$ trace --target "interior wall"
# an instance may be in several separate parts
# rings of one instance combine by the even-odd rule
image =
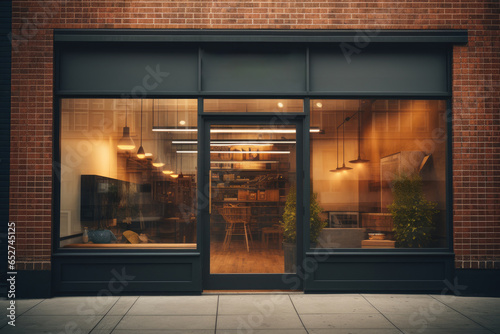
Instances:
[[[61,236],[69,235],[82,232],[82,227],[80,222],[81,176],[85,174],[92,175],[98,175],[113,178],[117,178],[117,155],[116,140],[110,137],[85,142],[83,139],[67,139],[62,141],[61,146],[61,150],[63,159],[61,169],[61,192],[64,196],[61,196]],[[69,219],[68,224],[63,224],[63,215],[67,215]],[[79,151],[79,149],[85,145],[85,151]]]

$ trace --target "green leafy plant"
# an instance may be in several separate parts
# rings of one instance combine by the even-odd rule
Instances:
[[[296,187],[291,187],[287,196],[284,213],[282,217],[282,221],[280,222],[283,228],[283,240],[287,243],[295,243],[297,235],[296,228]],[[320,215],[323,210],[320,205],[317,199],[317,194],[311,191],[310,202],[310,243],[316,243],[320,233],[327,223],[321,219]]]
[[[397,247],[413,248],[420,247],[428,247],[432,239],[432,234],[435,229],[435,225],[433,221],[433,216],[440,211],[436,209],[437,203],[426,200],[423,192],[422,181],[419,175],[401,175],[394,180],[393,189],[394,201],[388,207],[393,219],[393,229]]]

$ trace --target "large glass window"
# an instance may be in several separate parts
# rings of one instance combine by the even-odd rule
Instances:
[[[75,248],[196,248],[196,176],[197,154],[178,154],[177,145],[181,142],[197,142],[197,101],[184,99],[62,99],[61,104],[61,158],[60,181],[61,185],[60,216],[60,247]]]
[[[294,125],[280,125],[269,123],[257,125],[211,125],[210,134],[210,274],[231,273],[295,273],[296,259],[295,255],[296,243],[295,233],[296,229],[296,129]]]
[[[311,185],[313,193],[311,207],[311,237],[312,247],[327,248],[419,248],[446,247],[446,191],[445,187],[446,141],[446,101],[426,100],[311,100],[311,128],[320,128],[319,132],[311,133]]]

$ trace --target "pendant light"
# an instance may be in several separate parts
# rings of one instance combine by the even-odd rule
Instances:
[[[359,110],[358,113],[358,156],[356,160],[352,160],[348,162],[356,164],[359,163],[365,163],[369,162],[369,160],[363,159],[362,160],[360,155],[361,149],[360,142],[361,124],[361,110]]]
[[[184,176],[182,172],[182,155],[180,155],[180,172],[179,177],[181,180]]]
[[[156,157],[152,163],[153,166],[159,168],[163,167],[164,165],[160,157],[160,153],[159,144],[160,139],[158,138],[158,140],[156,140],[156,144],[157,152]],[[154,127],[154,99],[153,100],[152,117],[153,129]],[[161,136],[157,136],[159,137]]]
[[[343,132],[343,138],[342,136],[343,144],[343,164],[341,168],[338,168],[339,171],[351,170],[353,168],[349,167],[346,167],[345,164],[345,125],[346,121],[344,120],[343,124],[342,122]],[[344,117],[344,111],[343,113],[343,119]]]
[[[170,162],[170,166],[173,166],[174,156],[175,156],[175,173],[171,173],[170,176],[175,179],[179,177],[179,175],[177,172],[177,154],[174,150],[173,148],[173,144],[171,142],[171,151]],[[178,99],[176,99],[176,110],[174,122],[174,125],[177,129],[178,119]],[[168,112],[167,114],[167,126],[168,124]],[[172,134],[172,142],[173,140],[174,134],[173,136]],[[174,169],[174,168],[172,168],[172,172]]]
[[[179,174],[177,174],[177,153],[174,152],[173,146],[171,143],[171,151],[170,162],[170,166],[173,166],[174,156],[175,153],[175,172],[173,172],[170,175],[171,177],[175,179],[179,177]],[[173,167],[172,170],[173,171]]]
[[[137,156],[139,159],[143,159],[146,157],[144,149],[142,145],[142,127],[143,103],[143,99],[141,99],[141,111],[140,116],[141,120],[140,125],[140,146],[137,152]]]
[[[172,160],[173,162],[173,153],[172,148],[173,150],[173,145],[171,144],[170,150],[170,154],[168,158],[168,164],[164,171],[162,172],[165,174],[170,175],[174,174]],[[166,116],[166,123],[168,126],[168,109],[167,107]],[[173,137],[172,138],[173,140]]]
[[[338,132],[339,127],[338,126],[336,130],[337,136],[336,140],[337,146],[337,156],[336,163],[337,161],[336,169],[332,170],[330,170],[330,172],[334,172],[335,173],[340,171],[339,169],[338,162],[339,160],[338,156],[339,148],[339,141],[338,134],[339,130]]]
[[[128,126],[128,102],[127,100],[126,107],[126,114],[125,127],[123,127],[123,133],[121,139],[119,140],[117,145],[118,149],[127,151],[132,150],[135,148],[135,144],[131,137],[130,136],[130,130]]]

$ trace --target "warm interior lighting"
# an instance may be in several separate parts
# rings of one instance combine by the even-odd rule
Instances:
[[[146,157],[144,149],[142,145],[142,123],[143,105],[143,101],[141,98],[141,110],[140,117],[141,121],[140,124],[140,146],[137,152],[137,156],[139,159],[143,159]]]
[[[152,131],[157,132],[196,132],[198,131],[197,128],[170,128],[158,126],[154,126],[152,130]]]
[[[343,122],[337,127],[337,165],[338,163],[338,131],[341,126],[343,127],[343,133],[342,137],[343,143],[343,163],[342,167],[338,168],[337,166],[336,171],[343,171],[352,170],[352,168],[350,167],[346,167],[345,164],[345,123],[351,119],[352,117],[353,116],[346,118],[345,118]]]
[[[359,157],[355,160],[351,160],[348,162],[355,164],[360,164],[369,162],[371,160],[362,159],[358,156]]]
[[[170,176],[175,179],[179,177],[179,175],[177,174],[171,174]]]
[[[257,161],[249,160],[236,161],[234,160],[219,160],[215,161],[212,161],[209,163],[214,164],[225,164],[229,163],[233,164],[250,163],[270,163],[272,164],[279,163],[279,161],[261,160],[255,160]]]
[[[322,106],[323,106],[321,102],[317,102],[316,105],[318,108],[322,108]]]
[[[163,167],[165,165],[160,159],[158,155],[155,160],[152,163],[153,166],[156,167]]]
[[[290,151],[210,151],[211,154],[218,154],[216,153],[225,154],[245,154],[249,153],[254,154],[261,154],[259,153],[268,154],[290,154]],[[182,154],[196,154],[199,153],[195,150],[179,150],[175,153]]]
[[[174,174],[173,173],[173,171],[169,170],[163,170],[162,173],[168,175]]]
[[[146,154],[142,146],[143,145],[141,145],[138,150],[137,153],[137,157],[140,159],[144,159],[146,156]]]
[[[132,150],[136,147],[134,142],[130,136],[130,130],[128,126],[123,127],[123,134],[117,145],[118,149],[127,151]]]
[[[154,155],[152,153],[146,152],[145,155],[145,157],[151,157]]]
[[[369,160],[363,159],[361,157],[361,147],[360,143],[361,137],[360,139],[361,129],[361,110],[359,110],[357,114],[358,118],[358,155],[357,159],[348,161],[351,163],[358,164],[365,163],[369,162]]]
[[[344,171],[350,170],[354,169],[350,167],[346,167],[344,163],[343,166],[339,168],[337,168],[337,171]]]
[[[179,125],[184,126],[186,123],[186,121],[184,120],[180,120],[179,123]]]
[[[296,133],[296,129],[266,129],[244,128],[217,128],[209,130],[212,133],[277,133],[284,134],[288,133],[292,134]],[[154,132],[197,132],[197,128],[174,128],[160,127],[156,126],[152,128]],[[310,128],[310,133],[320,133],[322,129],[316,128]]]
[[[128,101],[126,104],[126,114],[125,127],[123,127],[123,132],[122,136],[118,142],[117,147],[121,150],[132,150],[135,148],[135,144],[131,137],[130,136],[130,130],[128,126]]]
[[[296,141],[290,140],[270,140],[258,141],[243,140],[239,141],[211,141],[210,146],[231,146],[246,145],[250,145],[267,146],[275,144],[296,144]],[[172,144],[184,145],[196,145],[198,142],[195,140],[180,140],[178,141],[172,141]]]
[[[282,102],[278,102],[280,103],[277,103],[277,105],[279,108],[283,108],[283,106],[284,106]]]
[[[329,171],[335,173],[340,172],[340,169],[338,164],[339,160],[339,155],[338,157],[339,149],[339,139],[338,135],[339,129],[340,126],[337,126],[336,131],[336,141],[337,147],[336,154],[337,152],[336,163],[336,169],[331,170]]]

